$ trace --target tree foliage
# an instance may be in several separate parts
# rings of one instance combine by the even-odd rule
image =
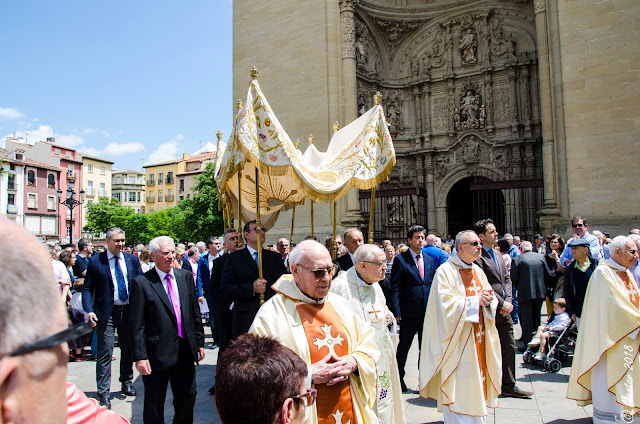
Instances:
[[[125,231],[127,240],[131,244],[136,241],[140,241],[146,244],[153,238],[162,235],[167,235],[178,241],[205,241],[209,236],[222,234],[224,227],[222,212],[218,210],[218,199],[215,180],[214,164],[210,161],[201,175],[196,177],[197,183],[193,188],[193,198],[180,201],[176,207],[145,214],[137,214],[129,207],[121,205],[117,199],[112,197],[102,197],[95,203],[87,205],[87,224],[83,230],[98,233],[104,232],[111,227],[118,227]]]

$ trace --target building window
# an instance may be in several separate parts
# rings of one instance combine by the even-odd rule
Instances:
[[[184,179],[180,179],[179,182],[179,191],[182,192],[185,190],[185,183]]]
[[[167,175],[167,184],[172,184],[173,182],[173,172],[168,172]]]
[[[154,208],[153,207],[149,207],[149,213],[153,213],[154,212]]]
[[[116,176],[115,179],[115,183],[117,184],[121,184],[122,180],[123,179],[119,176]]]
[[[70,159],[71,157],[71,152],[67,151],[65,153],[65,157]]]
[[[161,202],[163,201],[163,192],[164,191],[160,190],[158,192],[158,201]],[[159,208],[158,209],[159,211]]]
[[[121,193],[119,192],[114,192],[113,191],[112,196],[115,198],[120,202],[121,200]]]
[[[158,184],[163,184],[163,173],[158,173]]]
[[[103,197],[104,196],[106,195],[106,184],[101,182],[99,186],[99,196]]]
[[[57,149],[57,147],[54,151],[55,156],[60,156],[60,149]]]
[[[129,202],[135,202],[136,200],[136,193],[134,192],[129,192]]]
[[[37,195],[35,194],[28,194],[28,200],[27,204],[28,208],[35,209],[37,208]]]
[[[140,202],[141,200],[141,194],[139,191],[137,194],[137,202]]]
[[[93,185],[93,181],[91,180],[87,180],[87,191],[86,195],[89,196],[93,196],[94,194]]]
[[[56,208],[56,197],[54,196],[47,196],[47,209],[51,211],[55,210]]]
[[[92,164],[88,164],[87,167],[87,169],[89,173],[93,173],[93,166]]]
[[[48,184],[48,188],[53,189],[55,189],[55,176],[52,174],[48,174],[47,178]]]
[[[15,205],[15,194],[8,194],[8,205]]]
[[[131,184],[135,184],[135,176],[129,176],[129,183]]]
[[[100,167],[100,175],[105,175],[105,167]]]
[[[28,170],[27,173],[27,185],[31,186],[35,186],[36,184],[36,182],[35,171],[31,170]]]
[[[149,177],[149,183],[150,185],[154,185],[154,174],[150,174]]]
[[[15,174],[9,173],[8,176],[8,190],[16,190],[15,178]]]
[[[174,190],[170,189],[168,191],[168,196],[167,201],[172,202],[174,199],[173,195],[173,191]]]

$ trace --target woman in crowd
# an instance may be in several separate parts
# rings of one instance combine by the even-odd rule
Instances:
[[[550,237],[545,256],[546,262],[551,272],[551,276],[544,282],[547,289],[547,296],[546,303],[548,316],[550,316],[553,309],[553,303],[556,297],[562,297],[562,291],[557,292],[558,288],[562,289],[562,280],[564,269],[559,259],[563,251],[565,244],[565,242],[563,238],[557,234],[554,234]]]
[[[151,259],[148,247],[144,247],[146,248],[143,248],[139,255],[139,258],[142,270],[145,273],[155,266],[151,262],[150,264],[150,259]]]

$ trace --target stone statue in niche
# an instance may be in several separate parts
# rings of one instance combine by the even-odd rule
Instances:
[[[463,36],[459,40],[459,48],[461,51],[463,64],[477,63],[477,45],[478,45],[476,37],[471,28],[469,28]]]
[[[486,111],[485,113],[485,107],[482,101],[481,95],[474,90],[468,89],[460,99],[459,113],[457,113],[457,108],[454,117],[455,130],[459,131],[470,129],[484,128]]]
[[[479,161],[479,149],[480,147],[478,139],[475,137],[470,137],[468,143],[461,151],[462,156],[462,160],[466,163],[470,163]]]
[[[398,112],[396,106],[392,103],[387,109],[387,122],[388,126],[392,127],[396,127],[398,123]]]

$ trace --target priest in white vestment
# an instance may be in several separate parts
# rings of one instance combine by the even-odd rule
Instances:
[[[396,360],[396,348],[390,332],[397,334],[396,322],[386,304],[386,299],[378,282],[384,279],[386,268],[386,255],[380,248],[372,244],[364,244],[357,248],[353,256],[354,266],[345,272],[341,272],[333,281],[331,285],[331,292],[339,295],[348,300],[355,314],[372,326],[375,332],[375,341],[381,352],[381,356],[377,364],[377,395],[374,409],[380,423],[389,424],[405,424],[404,405],[398,368]]]
[[[640,328],[639,293],[631,273],[628,269],[638,261],[638,248],[631,238],[619,236],[614,238],[609,247],[611,258],[601,260],[590,278],[583,306],[578,338],[570,376],[567,397],[576,400],[580,406],[593,403],[593,424],[631,422],[634,414],[640,412],[640,362],[638,355],[640,338],[638,332]]]
[[[464,231],[456,235],[455,244],[457,255],[449,258],[436,272],[427,306],[423,334],[419,376],[421,397],[437,399],[438,409],[443,412],[445,424],[485,424],[488,412],[487,407],[497,407],[502,378],[501,353],[499,338],[495,325],[495,317],[498,303],[483,271],[473,262],[480,257],[482,247],[476,232]]]
[[[284,275],[272,286],[277,294],[267,301],[259,310],[250,329],[252,333],[275,338],[298,354],[308,364],[312,383],[317,392],[317,400],[308,410],[306,423],[311,424],[356,424],[378,423],[374,408],[377,392],[376,388],[377,380],[376,364],[380,357],[380,350],[376,344],[374,329],[354,313],[348,301],[330,291],[332,279],[336,269],[326,248],[316,241],[307,240],[300,243],[289,255],[289,262],[292,274]]]

